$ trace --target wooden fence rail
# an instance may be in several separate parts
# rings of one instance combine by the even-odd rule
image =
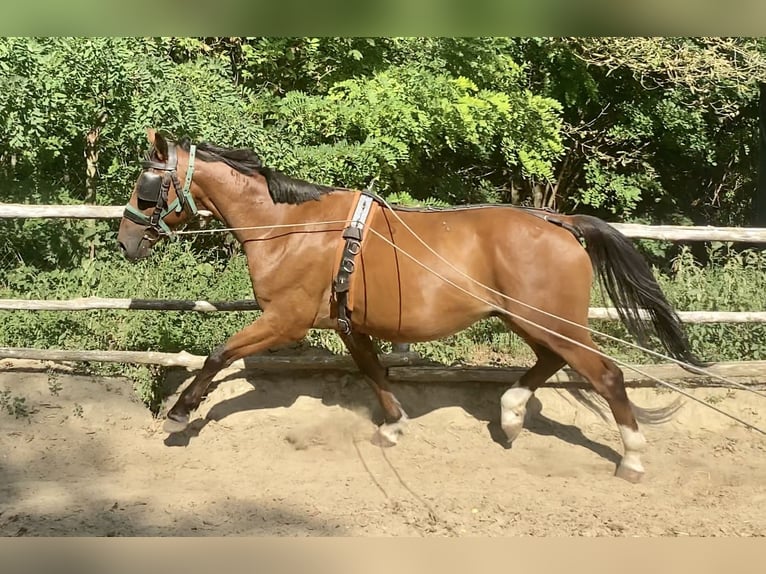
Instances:
[[[119,310],[189,311],[204,312],[245,311],[256,311],[260,309],[256,300],[222,301],[217,302],[184,300],[115,299],[111,298],[86,297],[66,300],[46,300],[0,299],[0,311],[23,310],[46,311],[78,311],[106,309]],[[766,323],[766,312],[693,311],[678,311],[681,320],[690,323]],[[595,319],[618,320],[617,310],[613,308],[590,308],[589,318]]]
[[[256,311],[261,310],[256,300],[220,301],[216,302],[185,300],[161,300],[118,298],[87,297],[65,300],[0,299],[0,310],[69,311],[80,311],[105,309],[118,310],[186,311],[207,312],[238,311]]]
[[[516,381],[527,371],[528,367],[514,367],[448,366],[429,364],[412,352],[381,355],[381,362],[387,367],[390,380],[401,383],[425,384],[444,383],[483,383],[509,385]],[[182,352],[174,353],[131,351],[96,351],[7,348],[0,347],[0,359],[26,359],[61,362],[109,362],[146,364],[197,369],[203,365],[205,357]],[[230,368],[273,372],[326,371],[358,372],[357,368],[350,357],[346,355],[306,356],[271,355],[250,357],[233,362]],[[766,383],[766,361],[748,361],[744,362],[724,362],[713,365],[706,370],[712,374],[726,377],[738,383],[757,386]],[[648,375],[666,380],[684,380],[696,385],[727,386],[714,379],[700,375],[694,375],[673,364],[635,365]],[[587,386],[587,382],[578,374],[566,367],[553,375],[548,381],[558,386]],[[626,383],[630,386],[655,386],[654,381],[626,367],[623,369]]]
[[[184,367],[190,369],[202,368],[206,357],[192,354],[184,351],[176,353],[145,351],[60,350],[48,349],[0,347],[0,359],[27,359],[60,362],[101,362],[147,364],[169,367]],[[231,368],[277,371],[310,370],[347,370],[356,369],[350,356],[344,355],[256,355],[233,362]],[[381,360],[385,366],[395,365],[400,366],[413,365],[419,360],[418,355],[411,353],[382,354]]]
[[[636,238],[675,241],[724,241],[754,243],[766,243],[766,228],[713,227],[709,226],[675,226],[665,225],[657,226],[637,224],[622,224],[614,223],[614,227],[629,237]],[[124,206],[60,205],[0,204],[0,218],[60,218],[83,219],[117,219],[122,217]],[[210,212],[201,212],[202,216],[211,216]]]
[[[52,218],[75,219],[119,219],[123,217],[124,206],[71,205],[41,205],[19,204],[0,204],[0,219],[29,218]],[[210,211],[200,210],[199,214],[205,217],[213,216]]]
[[[622,224],[612,223],[611,225],[626,236],[632,238],[651,239],[673,241],[711,241],[757,243],[766,243],[766,228],[713,227],[709,226],[679,226],[661,225],[657,226],[637,224]]]

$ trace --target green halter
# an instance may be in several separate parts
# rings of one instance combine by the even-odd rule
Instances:
[[[192,217],[197,215],[198,211],[190,190],[194,169],[196,146],[190,145],[188,164],[184,184],[182,189],[176,173],[177,161],[176,150],[174,144],[169,144],[167,160],[164,164],[149,160],[143,162],[144,171],[138,179],[138,196],[141,200],[155,202],[155,209],[150,217],[130,204],[126,205],[123,216],[129,220],[155,230],[161,234],[172,235],[172,231],[164,221],[166,216],[174,212],[179,213],[184,210]],[[178,196],[166,207],[169,188],[171,180]],[[157,169],[165,172],[161,177],[148,170]]]

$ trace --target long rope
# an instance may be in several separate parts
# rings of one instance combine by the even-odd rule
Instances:
[[[293,228],[311,226],[333,225],[342,224],[347,225],[350,221],[345,220],[336,220],[316,222],[307,222],[291,224],[281,224],[241,227],[232,227],[197,230],[185,230],[173,232],[173,235],[185,235],[208,234],[224,232],[229,232],[243,230],[266,230],[288,228]]]
[[[396,245],[374,229],[370,228],[370,232],[426,270],[445,282],[467,295],[485,304],[501,313],[529,324],[541,330],[593,353],[634,371],[649,379],[654,381],[722,414],[733,420],[766,436],[766,431],[696,397],[677,386],[652,375],[635,366],[614,358],[599,350],[588,346],[574,339],[538,324],[531,320],[509,311],[484,299],[462,287],[448,278],[442,275],[425,264],[400,247]]]
[[[492,288],[472,277],[454,265],[428,245],[396,212],[394,208],[381,197],[381,201],[410,234],[430,252],[456,272],[482,288],[500,297],[548,317],[591,333],[638,350],[655,357],[669,361],[695,373],[724,382],[731,386],[757,395],[766,399],[766,394],[741,383],[670,356],[644,347],[640,345],[600,331],[589,326],[578,323],[536,307]],[[204,234],[235,231],[240,230],[268,230],[280,228],[296,228],[300,227],[344,224],[348,224],[349,220],[332,220],[319,222],[307,222],[291,224],[282,224],[242,227],[233,227],[204,230],[190,230],[173,232],[177,235],[185,235]]]
[[[656,357],[670,361],[696,373],[725,382],[730,385],[755,394],[766,399],[766,395],[747,386],[678,359],[646,348],[642,346],[599,331],[589,326],[575,322],[548,312],[510,296],[482,283],[458,268],[428,245],[396,212],[392,206],[384,199],[380,198],[381,202],[386,206],[409,233],[431,253],[455,271],[475,284],[500,297],[546,316],[587,331],[613,341],[618,342]]]
[[[614,358],[600,351],[511,312],[490,302],[463,288],[426,265],[375,230],[370,228],[372,233],[420,266],[445,282],[497,311],[529,324],[533,326],[631,370],[672,390],[764,435],[765,431],[690,394],[679,387],[643,371],[635,366]],[[383,204],[393,213],[396,218],[426,249],[456,272],[486,290],[529,309],[576,327],[632,347],[652,355],[669,360],[677,364],[688,367],[700,373],[762,396],[766,396],[753,389],[719,375],[704,370],[679,360],[607,334],[548,312],[516,299],[485,285],[456,267],[432,248],[415,232],[407,224],[385,200],[380,198]],[[332,221],[240,227],[234,227],[205,230],[193,230],[174,232],[178,235],[187,235],[245,230],[257,230],[341,224],[347,224],[349,220],[334,220]]]

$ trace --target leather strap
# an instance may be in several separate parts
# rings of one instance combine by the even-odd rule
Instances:
[[[338,330],[346,334],[351,333],[351,324],[349,315],[353,308],[353,298],[351,294],[353,283],[352,279],[356,266],[356,256],[361,252],[365,236],[371,222],[371,216],[377,203],[376,197],[371,190],[372,185],[368,189],[357,193],[351,209],[349,217],[350,223],[343,232],[342,237],[345,241],[340,256],[337,273],[333,283],[333,290],[337,307],[337,314]]]
[[[196,150],[196,146],[192,144],[190,146],[187,170],[183,187],[181,187],[176,171],[178,161],[176,149],[174,143],[169,143],[168,150],[168,159],[164,164],[149,159],[141,163],[144,169],[156,169],[165,171],[154,209],[150,217],[130,205],[126,205],[123,216],[133,222],[144,225],[160,233],[172,236],[172,232],[164,221],[165,217],[174,211],[179,213],[184,209],[190,217],[197,216],[198,210],[190,191],[193,175]],[[168,191],[171,181],[176,191],[176,198],[167,206]]]

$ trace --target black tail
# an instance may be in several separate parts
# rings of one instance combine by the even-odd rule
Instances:
[[[574,228],[585,242],[585,247],[600,281],[614,304],[621,319],[631,334],[637,338],[640,344],[645,346],[649,334],[653,333],[658,337],[669,354],[678,360],[701,367],[705,365],[691,350],[680,319],[664,295],[648,264],[627,237],[602,220],[588,215],[575,215],[568,218]],[[649,315],[648,320],[641,317],[640,309],[644,309]]]
[[[634,415],[638,423],[648,425],[660,425],[671,421],[684,404],[683,397],[677,397],[674,401],[665,406],[652,408],[641,407],[629,400]],[[564,389],[571,394],[574,398],[586,408],[606,422],[610,421],[607,414],[611,411],[608,402],[601,396],[594,391],[587,389],[581,389],[574,387],[568,387]]]

